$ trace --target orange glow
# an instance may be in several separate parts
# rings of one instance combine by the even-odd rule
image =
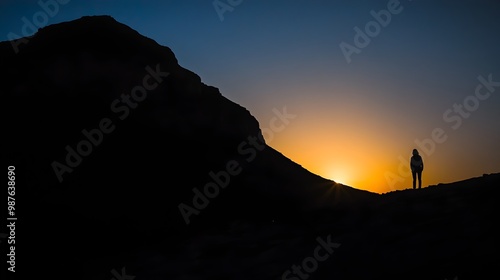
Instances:
[[[374,137],[367,137],[363,132],[345,133],[349,135],[340,136],[333,132],[328,132],[308,129],[309,134],[300,133],[300,128],[296,127],[283,132],[284,135],[276,136],[270,145],[310,171],[323,177],[345,185],[378,193],[382,193],[391,191],[384,176],[385,172],[397,171],[397,164],[392,164],[396,158],[391,158],[388,145],[383,143],[383,139],[378,139]],[[394,188],[405,188],[411,186],[411,178],[408,177],[404,182],[405,186],[401,184]]]
[[[318,124],[318,128],[314,129],[310,124],[307,129],[308,134],[301,133],[300,124],[295,127],[292,126],[284,131],[280,135],[276,135],[270,145],[305,168],[314,173],[339,183],[375,192],[382,192],[385,184],[383,176],[385,169],[388,164],[381,162],[384,157],[384,149],[386,146],[374,137],[369,137],[362,131],[350,131],[345,128],[329,131],[319,128],[322,124]],[[346,131],[341,134],[340,131]]]
[[[272,108],[281,108],[286,105],[288,113],[296,115],[282,130],[274,132],[272,137],[265,136],[267,144],[310,171],[323,177],[352,187],[377,193],[382,193],[411,188],[412,180],[408,165],[412,149],[416,148],[416,141],[430,137],[432,129],[438,126],[446,127],[439,114],[433,123],[420,122],[419,118],[405,117],[405,108],[396,108],[389,110],[382,104],[374,103],[372,99],[364,98],[369,94],[377,94],[372,90],[352,89],[348,90],[337,89],[342,93],[329,94],[313,88],[295,88],[284,91],[313,92],[322,97],[321,102],[316,101],[314,94],[296,94],[292,96],[305,96],[300,99],[291,99],[286,102],[270,100],[269,104],[280,104],[276,106],[264,108],[260,105],[254,111],[258,117],[261,127],[270,128],[269,121],[274,117]],[[466,179],[488,173],[498,172],[498,167],[491,163],[489,166],[471,165],[469,160],[464,159],[463,150],[456,141],[461,138],[448,129],[449,135],[447,142],[434,147],[430,155],[419,149],[424,160],[423,187]],[[323,96],[331,96],[329,101]],[[481,157],[487,158],[488,154]]]
[[[353,171],[348,167],[336,166],[332,165],[330,166],[326,166],[323,171],[319,172],[319,174],[324,174],[326,175],[322,177],[333,180],[338,183],[346,185],[350,185],[353,180],[354,180],[353,175]]]

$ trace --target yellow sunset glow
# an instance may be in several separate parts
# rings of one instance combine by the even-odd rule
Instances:
[[[325,174],[325,177],[334,181],[341,184],[350,185],[352,180],[353,180],[352,171],[347,168],[339,166],[327,166],[324,172],[321,172],[321,174]]]
[[[457,152],[459,138],[439,114],[434,117],[432,122],[423,122],[421,117],[406,117],[406,111],[412,106],[387,110],[383,102],[375,102],[365,96],[383,94],[370,88],[339,88],[332,92],[327,92],[313,85],[302,88],[282,89],[284,95],[297,92],[291,96],[302,96],[286,101],[270,99],[268,107],[260,105],[252,109],[259,120],[261,128],[271,128],[271,119],[276,118],[275,111],[287,107],[286,112],[295,116],[279,130],[265,136],[267,144],[311,172],[336,182],[360,189],[378,193],[383,193],[412,188],[412,178],[408,168],[412,149],[418,148],[424,160],[425,167],[422,178],[422,187],[456,181],[488,173],[498,172],[496,167],[491,164],[488,168],[472,166],[465,160],[462,152]],[[436,126],[441,127],[448,133],[446,143],[427,144]],[[321,103],[315,96],[322,96]],[[482,158],[489,158],[488,154],[483,154]],[[493,142],[486,137],[484,141]]]

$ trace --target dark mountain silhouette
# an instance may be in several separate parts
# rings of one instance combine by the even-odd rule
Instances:
[[[109,216],[137,215],[138,222],[143,223],[145,218],[141,211],[148,211],[147,216],[173,214],[170,222],[184,222],[177,207],[180,202],[189,202],[193,195],[192,188],[203,188],[211,179],[208,174],[225,170],[227,162],[235,160],[240,163],[241,173],[230,178],[230,186],[223,190],[206,212],[216,211],[217,205],[233,202],[235,196],[241,196],[241,200],[230,207],[241,210],[228,213],[223,209],[223,217],[251,209],[249,215],[254,216],[262,209],[262,213],[279,212],[318,205],[317,198],[324,195],[333,182],[312,174],[268,146],[261,151],[249,143],[249,137],[258,138],[261,134],[258,122],[246,109],[223,97],[217,89],[203,84],[199,76],[180,66],[171,50],[156,43],[110,17],[83,17],[85,18],[42,28],[26,43],[19,46],[20,52],[15,54],[9,42],[2,43],[3,84],[7,87],[3,97],[8,105],[7,112],[13,121],[7,123],[8,129],[16,136],[9,139],[10,153],[14,154],[21,164],[31,164],[37,173],[30,186],[35,191],[75,193],[74,198],[79,200],[77,209],[93,200],[98,211],[95,216],[101,216],[110,208]],[[99,128],[102,118],[109,118],[115,127],[112,133],[105,134],[100,144],[91,151],[71,173],[63,171],[61,184],[51,164],[55,161],[64,164],[68,145],[76,151],[79,142],[88,138],[81,132]],[[148,92],[146,98],[133,108],[121,100],[122,94],[130,95],[134,87],[143,85],[143,77],[148,75],[147,67],[170,74],[155,89]],[[372,194],[347,187],[338,185],[342,191],[334,193],[323,202],[344,201],[333,196],[368,196]],[[276,206],[277,201],[290,207]],[[129,112],[122,111],[122,107],[130,107]],[[119,197],[117,205],[109,203]],[[147,82],[152,84],[156,81],[152,79]],[[101,193],[95,197],[96,189]]]
[[[15,52],[11,42],[0,42],[2,94],[6,148],[1,152],[8,165],[16,165],[18,211],[18,267],[26,273],[50,274],[52,279],[113,279],[113,268],[120,273],[122,266],[137,279],[279,279],[290,266],[311,255],[318,236],[329,236],[342,245],[311,275],[311,279],[380,279],[384,278],[443,279],[453,274],[476,275],[494,267],[493,262],[499,244],[492,224],[498,209],[494,201],[500,179],[498,174],[447,185],[426,188],[417,192],[405,191],[379,195],[336,183],[311,173],[261,141],[262,136],[258,121],[245,108],[225,98],[217,88],[203,84],[198,75],[180,66],[172,51],[107,16],[93,16],[45,27],[19,45],[19,52]],[[199,212],[189,216],[189,226],[179,210],[181,203]],[[212,198],[200,199],[195,190],[203,191],[206,184],[211,184]],[[194,203],[207,204],[196,210]]]

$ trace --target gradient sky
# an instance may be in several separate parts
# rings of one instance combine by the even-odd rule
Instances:
[[[355,47],[355,26],[363,30],[374,18],[369,12],[388,9],[388,4],[396,5],[398,1],[322,1],[316,0],[284,1],[219,0],[225,5],[238,4],[219,16],[211,0],[135,1],[59,0],[58,11],[47,17],[47,25],[79,18],[86,15],[109,15],[174,51],[180,65],[198,74],[204,83],[218,87],[223,95],[250,110],[264,128],[274,116],[273,109],[287,108],[288,113],[297,115],[284,129],[266,137],[268,144],[314,173],[354,187],[380,193],[411,187],[411,177],[401,162],[407,164],[413,148],[419,149],[424,159],[423,186],[450,182],[500,171],[500,86],[479,89],[479,97],[474,96],[479,83],[478,76],[500,82],[500,1],[402,1],[388,23],[373,32],[369,44],[359,45],[358,52],[351,55],[349,64],[340,47],[342,41]],[[23,36],[23,16],[33,24],[35,13],[43,10],[37,1],[9,1],[0,3],[0,40],[6,41],[11,33]],[[439,143],[429,144],[434,133]],[[415,141],[424,141],[425,146],[418,146]],[[44,23],[42,15],[37,22]]]

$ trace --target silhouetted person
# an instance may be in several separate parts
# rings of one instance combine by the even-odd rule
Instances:
[[[413,149],[413,155],[410,160],[410,165],[412,173],[413,181],[413,189],[417,188],[416,187],[416,180],[418,176],[418,187],[420,190],[421,186],[421,177],[424,166],[422,157],[420,156],[418,151],[415,149]]]

